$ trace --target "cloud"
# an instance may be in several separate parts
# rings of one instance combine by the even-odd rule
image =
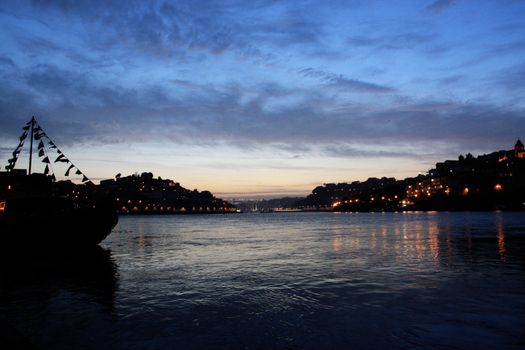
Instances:
[[[328,86],[334,87],[355,92],[372,93],[389,93],[397,91],[393,88],[359,80],[345,77],[345,76],[311,68],[304,68],[298,72],[305,77],[310,77],[317,78]]]
[[[330,145],[323,148],[321,152],[326,155],[333,157],[344,158],[406,158],[423,159],[431,157],[431,154],[422,152],[416,149],[409,151],[398,150],[390,145],[383,147],[386,149],[364,149],[359,147],[346,144],[340,144],[338,145]]]
[[[506,91],[513,94],[508,94],[523,103],[523,99],[525,91],[525,87],[523,83],[525,76],[525,64],[519,64],[501,70],[491,76],[488,80],[489,84],[503,87]]]
[[[78,23],[70,19],[78,19],[93,29],[82,38],[92,49],[100,52],[115,51],[119,48],[133,51],[140,55],[149,55],[162,60],[175,59],[182,62],[195,60],[199,54],[220,55],[230,52],[242,58],[251,60],[258,64],[271,64],[277,59],[273,53],[272,46],[282,48],[292,45],[307,45],[321,47],[322,24],[317,20],[293,5],[262,1],[252,1],[248,3],[241,1],[186,1],[172,2],[162,1],[153,3],[137,1],[122,2],[118,1],[105,2],[81,1],[32,1],[35,8],[49,15],[55,12],[75,25]]]
[[[10,58],[6,56],[0,56],[0,67],[3,66],[7,66],[11,68],[17,67],[16,66],[13,60]]]
[[[348,105],[333,98],[329,92],[306,89],[293,89],[277,83],[232,84],[216,86],[180,80],[172,83],[187,86],[183,95],[170,93],[167,87],[155,85],[145,86],[138,90],[121,86],[100,86],[94,78],[86,74],[75,72],[49,65],[38,65],[28,73],[21,74],[21,80],[26,84],[26,88],[6,83],[6,79],[1,79],[0,115],[2,119],[2,134],[18,136],[21,125],[33,114],[41,117],[41,123],[60,144],[127,143],[167,140],[176,143],[219,144],[224,143],[234,145],[244,149],[248,146],[273,144],[290,145],[284,150],[294,155],[307,153],[302,145],[357,144],[375,146],[377,150],[367,151],[367,147],[325,148],[327,154],[347,153],[356,155],[360,153],[367,156],[409,156],[413,152],[387,150],[389,144],[428,144],[430,148],[422,150],[424,154],[432,152],[432,145],[449,142],[464,150],[481,146],[499,148],[501,140],[509,139],[509,144],[523,125],[525,111],[493,105],[434,100],[414,102],[409,99],[403,103],[373,106]],[[347,83],[331,75],[308,70],[304,74],[320,75],[327,85],[336,84],[343,86]],[[376,93],[388,91],[364,83],[352,84],[352,88]]]
[[[453,5],[456,1],[457,0],[437,0],[432,2],[432,3],[425,7],[425,10],[431,12],[436,13],[440,13]]]
[[[378,36],[355,35],[347,38],[347,43],[352,46],[363,47],[372,47],[379,50],[390,50],[413,49],[418,46],[424,45],[427,46],[434,42],[439,36],[435,33],[426,33],[422,31],[417,32],[405,32],[394,34],[389,34]]]
[[[439,79],[438,83],[443,86],[449,86],[454,85],[459,83],[465,79],[465,76],[460,74],[453,74],[455,75],[451,75],[443,77],[444,78]]]

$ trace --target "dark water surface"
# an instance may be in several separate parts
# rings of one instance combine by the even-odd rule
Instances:
[[[383,349],[525,349],[525,213],[389,213],[379,214],[290,213],[286,214],[243,214],[235,215],[122,217],[114,232],[93,252],[44,259],[3,262],[1,270],[0,303],[2,335],[44,349]]]

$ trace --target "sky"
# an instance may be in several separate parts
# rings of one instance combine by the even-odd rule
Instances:
[[[437,162],[470,152],[475,155],[513,147],[517,137],[525,139],[525,0],[423,0],[271,1],[267,0],[177,1],[75,1],[65,0],[5,1],[0,2],[0,166],[5,166],[18,142],[22,127],[34,114],[42,127],[75,165],[94,181],[147,171],[180,182],[183,187],[209,190],[221,197],[305,195],[322,183],[355,181],[384,176],[402,178],[426,172]],[[64,171],[56,163],[54,168],[59,179]]]

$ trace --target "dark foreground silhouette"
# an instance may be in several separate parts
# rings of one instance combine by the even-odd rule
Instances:
[[[2,282],[0,286],[0,343],[4,349],[36,349],[34,341],[45,324],[47,316],[56,311],[53,301],[56,296],[68,292],[79,294],[85,299],[97,304],[109,313],[113,309],[114,295],[118,281],[118,269],[109,251],[97,246],[73,252],[55,250],[51,251],[29,249],[15,252],[4,249],[0,258],[0,278]]]

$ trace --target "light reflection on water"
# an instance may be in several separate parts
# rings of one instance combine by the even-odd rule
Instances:
[[[245,349],[252,349],[427,348],[523,348],[525,344],[525,230],[524,213],[396,213],[354,214],[312,213],[194,216],[122,217],[115,231],[102,245],[110,251],[108,259],[113,269],[113,283],[99,284],[64,278],[63,272],[49,272],[51,278],[26,284],[10,277],[2,288],[2,309],[6,322],[24,337],[42,348],[129,349]]]

